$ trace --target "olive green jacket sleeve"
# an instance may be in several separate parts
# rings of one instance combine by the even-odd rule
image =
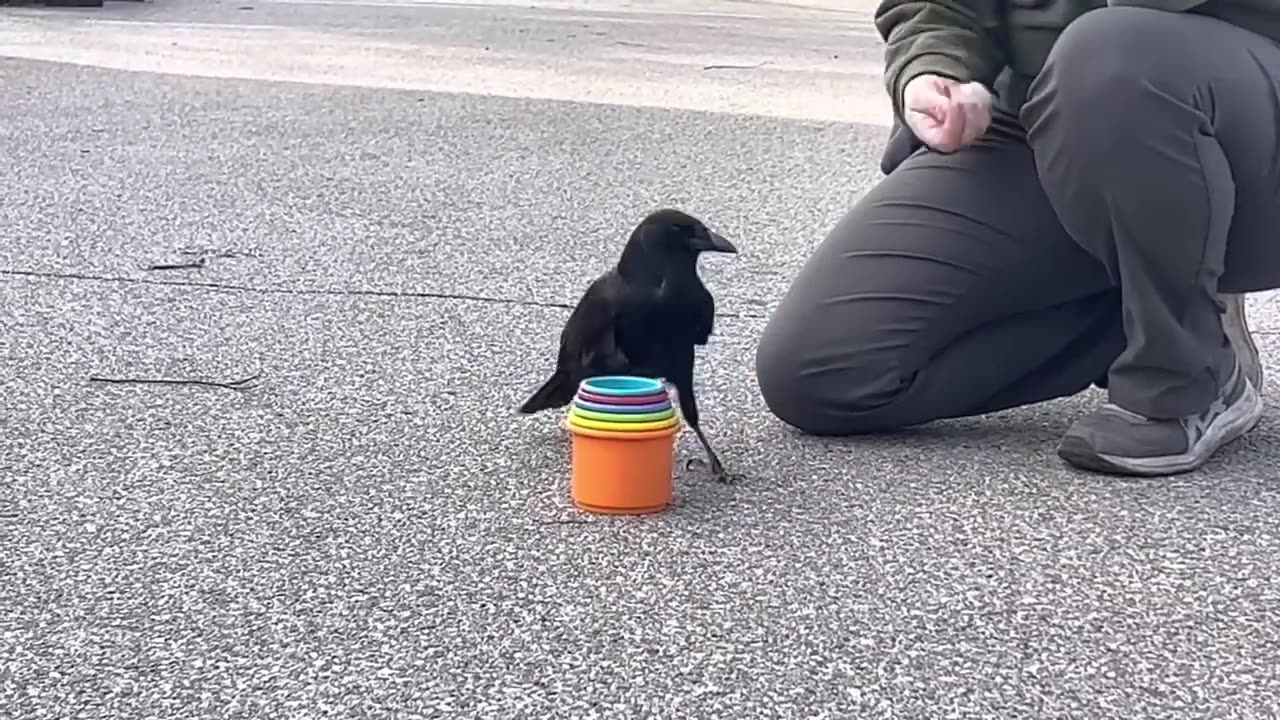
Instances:
[[[903,89],[911,79],[922,74],[936,74],[962,82],[979,81],[990,86],[1006,63],[993,31],[995,19],[993,0],[881,0],[874,16],[874,23],[886,46],[885,55],[886,61],[885,82],[896,112],[902,114]]]

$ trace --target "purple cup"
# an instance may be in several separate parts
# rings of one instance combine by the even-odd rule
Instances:
[[[641,404],[629,404],[625,405],[609,404],[587,401],[580,397],[575,400],[575,405],[585,410],[603,413],[622,414],[637,414],[662,412],[672,408],[672,404],[668,399],[663,402],[640,405]]]

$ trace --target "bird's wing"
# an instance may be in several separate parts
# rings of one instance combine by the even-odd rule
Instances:
[[[715,304],[714,297],[708,292],[704,291],[706,296],[695,301],[694,315],[695,319],[694,330],[694,342],[698,345],[706,345],[713,331],[715,312]]]
[[[700,282],[682,282],[667,288],[662,301],[673,328],[678,328],[682,337],[696,345],[706,345],[713,331],[715,311],[714,297]]]
[[[647,366],[663,354],[671,327],[669,308],[661,287],[626,285],[618,303],[617,320],[617,338],[621,352],[625,353],[631,363],[638,363],[647,367],[631,367],[631,372],[652,371]]]
[[[575,370],[575,375],[594,367],[607,367],[625,360],[617,344],[615,330],[621,287],[621,279],[611,272],[594,281],[573,311],[561,335],[559,364],[562,368]]]

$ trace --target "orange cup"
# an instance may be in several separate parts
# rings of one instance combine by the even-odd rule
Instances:
[[[571,495],[576,506],[589,512],[605,514],[636,515],[660,512],[670,504],[673,494],[673,482],[675,437],[680,430],[680,425],[653,431],[637,432],[602,431],[565,422],[572,435],[572,460]]]

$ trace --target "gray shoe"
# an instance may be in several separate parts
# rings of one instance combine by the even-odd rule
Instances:
[[[1260,395],[1263,389],[1263,368],[1258,350],[1248,326],[1243,294],[1219,294],[1224,306],[1223,317],[1224,331],[1241,364],[1245,375]]]
[[[1261,419],[1264,407],[1260,396],[1238,363],[1219,397],[1203,413],[1180,419],[1154,420],[1143,417],[1108,403],[1097,411],[1076,421],[1062,439],[1058,452],[1060,457],[1077,467],[1098,472],[1123,475],[1160,476],[1187,472],[1199,468],[1221,447],[1251,431]]]

